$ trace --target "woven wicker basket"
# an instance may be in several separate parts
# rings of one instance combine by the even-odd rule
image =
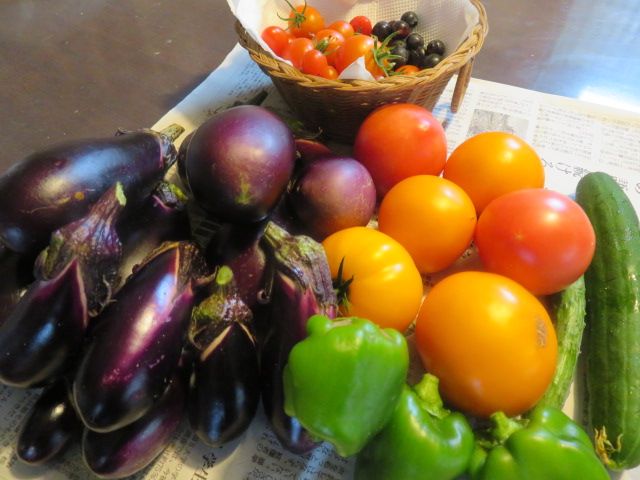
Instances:
[[[279,92],[297,117],[311,130],[320,129],[326,138],[345,143],[351,143],[363,119],[374,109],[384,104],[403,102],[418,104],[430,109],[434,107],[451,77],[458,73],[450,109],[455,112],[463,99],[470,77],[474,58],[480,49],[488,30],[486,12],[480,0],[468,0],[479,11],[479,19],[468,38],[451,54],[435,67],[410,76],[392,76],[379,81],[359,80],[330,80],[302,73],[287,63],[275,58],[261,47],[246,31],[240,23],[236,21],[236,29],[241,45],[248,50],[250,56],[271,79]]]

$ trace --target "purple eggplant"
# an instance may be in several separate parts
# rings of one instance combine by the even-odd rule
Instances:
[[[0,357],[0,381],[6,384],[26,388],[36,386],[53,380],[66,371],[82,344],[90,312],[97,312],[109,301],[112,288],[117,280],[117,270],[121,255],[121,246],[114,224],[126,204],[120,184],[116,184],[103,195],[86,216],[69,224],[53,233],[49,247],[42,252],[36,263],[36,281],[32,283],[0,327],[0,351],[5,352]]]
[[[326,256],[321,244],[306,236],[292,236],[271,221],[267,226],[263,238],[263,243],[273,260],[275,269],[270,298],[270,329],[261,352],[261,388],[264,410],[276,436],[284,447],[295,453],[305,453],[317,445],[296,419],[287,415],[284,411],[284,399],[282,373],[290,352],[294,345],[306,337],[306,324],[309,317],[320,313],[334,318],[337,311],[337,301]]]
[[[18,437],[16,452],[19,459],[28,464],[35,465],[46,463],[62,455],[68,446],[73,442],[80,439],[82,428],[82,424],[76,414],[71,400],[66,379],[61,379],[42,391],[41,395],[33,406],[29,415],[24,422]]]
[[[190,228],[186,208],[186,198],[182,192],[177,186],[162,182],[138,209],[132,210],[118,223],[117,229],[123,243],[123,254],[119,269],[119,278],[123,283],[137,265],[141,264],[147,256],[164,242],[187,240],[190,235]]]
[[[33,264],[35,260],[34,256],[30,255],[20,255],[6,250],[0,257],[0,274],[2,281],[0,284],[0,326],[1,326],[17,304],[29,285],[36,279],[33,276]]]
[[[204,443],[211,446],[220,446],[238,437],[245,432],[255,415],[260,397],[257,343],[251,330],[252,312],[241,299],[236,289],[232,270],[225,265],[216,272],[211,295],[194,308],[188,335],[190,348],[195,352],[189,391],[188,413],[191,427]]]
[[[85,463],[93,473],[102,478],[123,478],[134,474],[144,468],[156,459],[169,444],[183,417],[186,398],[186,386],[181,372],[175,375],[166,390],[158,401],[138,420],[120,429],[106,433],[99,433],[86,428],[82,437],[82,453]]]
[[[93,332],[93,337],[78,367],[73,385],[74,400],[80,417],[88,428],[102,433],[119,429],[141,418],[163,393],[178,364],[194,299],[194,278],[204,274],[204,260],[197,247],[189,242],[166,243],[155,252],[130,276],[111,302],[103,311]]]
[[[149,130],[129,132],[119,132],[115,137],[72,141],[33,154],[15,164],[0,177],[0,242],[11,250],[18,252],[38,251],[45,246],[54,230],[83,216],[108,188],[117,182],[121,182],[128,198],[133,204],[146,197],[163,176],[168,168],[175,160],[176,152],[172,142],[184,131],[176,124],[159,133]]]

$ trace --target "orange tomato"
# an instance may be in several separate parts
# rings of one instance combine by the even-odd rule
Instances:
[[[548,387],[554,375],[557,355],[557,339],[553,325],[545,308],[538,299],[516,282],[500,275],[483,272],[462,272],[443,278],[426,296],[416,322],[416,346],[426,369],[440,379],[440,389],[445,399],[457,408],[469,414],[486,417],[497,411],[502,411],[511,416],[525,412],[536,404]]]
[[[332,276],[336,280],[342,264],[342,281],[352,279],[347,290],[347,301],[341,303],[340,311],[343,316],[356,316],[369,319],[383,328],[394,328],[400,331],[405,331],[414,319],[421,303],[423,290],[422,279],[411,258],[404,247],[386,234],[368,227],[351,227],[334,233],[326,238],[322,243],[326,253]]]
[[[350,23],[343,20],[337,20],[330,24],[327,28],[335,30],[339,32],[346,38],[355,34],[354,29]]]
[[[510,133],[494,131],[482,133],[469,138],[457,147],[451,154],[445,166],[443,176],[462,187],[472,199],[478,213],[480,213],[490,201],[502,195],[516,190],[528,188],[540,188],[544,186],[544,169],[541,159],[531,146],[517,136]]]
[[[313,42],[307,38],[295,38],[285,49],[282,55],[283,58],[289,60],[295,68],[301,70],[303,61],[305,56],[309,51],[314,50]]]
[[[413,65],[405,65],[401,67],[400,67],[396,70],[396,74],[407,75],[412,75],[418,73],[420,70],[417,66]]]
[[[288,30],[296,37],[302,37],[311,38],[315,33],[324,28],[325,24],[324,19],[320,12],[315,8],[306,3],[295,7],[291,9],[288,19]]]
[[[477,219],[474,206],[467,194],[460,187],[448,180],[432,175],[416,175],[400,181],[385,195],[380,206],[378,220],[379,229],[401,243],[411,255],[421,273],[432,273],[445,269],[457,260],[471,244]]]
[[[326,57],[329,65],[335,65],[338,51],[345,43],[345,37],[338,31],[329,28],[320,30],[315,36],[314,39],[315,48],[322,52]]]

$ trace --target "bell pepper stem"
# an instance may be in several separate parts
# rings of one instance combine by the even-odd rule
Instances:
[[[508,417],[504,412],[499,411],[491,415],[491,419],[493,423],[493,427],[491,433],[494,439],[501,443],[505,442],[510,436],[518,430],[522,429],[523,425],[517,421]]]
[[[439,390],[439,380],[436,376],[426,373],[417,385],[413,385],[413,390],[421,401],[423,408],[436,418],[441,419],[449,415],[450,412],[444,406]]]

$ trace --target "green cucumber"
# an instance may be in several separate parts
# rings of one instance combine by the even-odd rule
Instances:
[[[552,314],[555,319],[555,325],[558,342],[558,355],[555,374],[550,385],[542,398],[538,403],[544,405],[562,409],[569,394],[571,385],[575,374],[585,324],[586,302],[584,277],[581,277],[563,291],[553,296],[550,301]]]
[[[595,447],[605,465],[613,470],[630,469],[640,464],[640,227],[637,215],[628,197],[612,177],[605,172],[588,173],[577,184],[576,199],[588,216],[596,233],[596,246],[594,258],[585,275],[587,310],[584,344],[586,404],[587,424],[594,436]]]

